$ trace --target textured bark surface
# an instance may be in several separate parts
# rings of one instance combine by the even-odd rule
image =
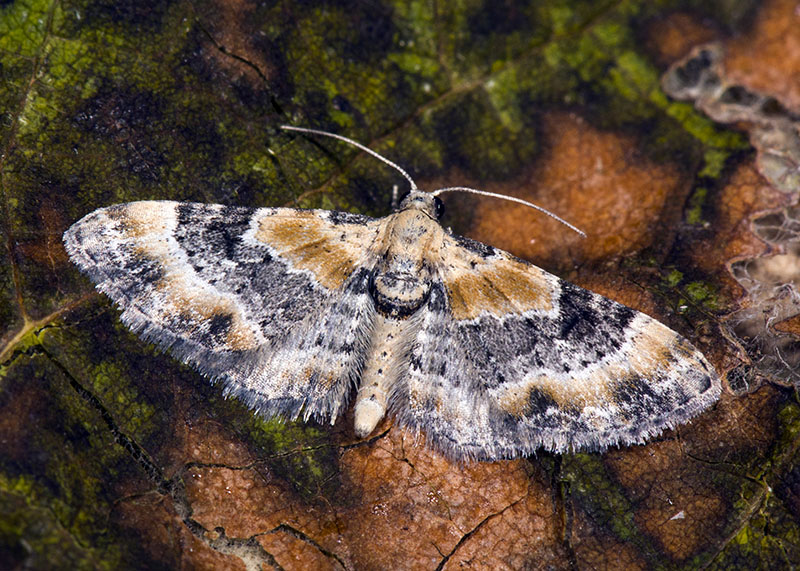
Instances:
[[[800,408],[796,393],[800,363],[799,187],[788,174],[797,165],[800,104],[800,21],[795,2],[498,2],[447,3],[51,2],[0,2],[0,485],[0,568],[412,569],[779,568],[800,564]],[[333,427],[262,420],[191,370],[136,338],[118,322],[118,313],[69,263],[59,237],[71,223],[99,206],[146,198],[262,206],[295,205],[387,214],[397,173],[350,147],[278,131],[283,123],[333,130],[359,140],[407,168],[422,188],[467,185],[530,199],[581,227],[586,240],[529,209],[470,196],[448,196],[445,226],[511,252],[587,288],[644,311],[690,338],[726,378],[720,403],[692,422],[646,444],[597,454],[539,455],[522,460],[453,465],[386,421],[368,442],[354,438],[352,412]],[[679,100],[667,94],[660,78],[695,47],[712,40],[721,50],[720,75],[733,91],[774,98],[783,139],[775,140],[760,108],[726,115],[703,100]],[[776,156],[789,165],[777,179]]]

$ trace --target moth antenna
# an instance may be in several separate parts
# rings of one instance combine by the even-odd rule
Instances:
[[[284,130],[328,137],[345,142],[369,154],[398,171],[409,183],[412,191],[418,190],[417,185],[411,177],[402,167],[362,144],[350,138],[330,132],[314,129],[284,125],[279,126]],[[498,198],[522,204],[537,210],[553,218],[585,238],[587,234],[555,214],[533,203],[514,197],[466,187],[448,187],[435,190],[430,193],[434,196],[447,192],[466,192],[484,196]]]
[[[401,175],[409,181],[412,191],[418,190],[415,182],[405,170],[395,163],[362,144],[354,140],[344,136],[320,130],[290,126],[288,125],[281,125],[280,128],[284,130],[324,136],[339,140],[350,144],[358,148],[397,170]]]
[[[561,223],[585,238],[587,237],[584,232],[555,214],[535,204],[516,197],[465,187],[448,187],[435,190],[430,193],[434,196],[447,192],[464,192],[501,199],[522,204],[532,208],[547,215]]]

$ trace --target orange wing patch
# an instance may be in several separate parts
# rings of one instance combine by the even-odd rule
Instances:
[[[554,285],[547,278],[547,274],[536,266],[508,257],[487,260],[448,239],[443,246],[440,273],[447,292],[453,317],[459,320],[472,320],[484,312],[500,317],[512,313],[521,313],[534,310],[546,312],[553,308]]]
[[[332,290],[341,287],[344,283],[362,263],[362,258],[378,232],[378,225],[375,221],[360,225],[345,223],[333,223],[321,216],[319,212],[311,211],[294,211],[289,215],[279,215],[263,214],[255,220],[256,230],[254,234],[256,239],[267,244],[295,268],[310,271],[321,285]]]
[[[254,349],[263,343],[263,339],[259,339],[236,303],[229,298],[220,294],[211,288],[205,287],[190,275],[180,274],[173,274],[159,281],[156,289],[164,294],[164,303],[160,311],[165,321],[169,320],[171,316],[178,315],[183,323],[198,332],[218,324],[218,331],[213,331],[219,338],[219,348],[223,350],[243,351]],[[188,329],[184,334],[192,336],[192,329]]]

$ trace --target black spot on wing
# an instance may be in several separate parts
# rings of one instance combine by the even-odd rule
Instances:
[[[180,203],[177,208],[178,224],[175,237],[190,257],[194,257],[201,249],[206,254],[212,253],[217,256],[232,260],[236,258],[238,245],[244,232],[248,229],[253,210],[248,208],[227,206],[219,207],[193,203]]]
[[[158,261],[141,254],[137,254],[133,259],[136,259],[129,271],[131,276],[138,283],[144,286],[149,286],[154,285],[164,277],[164,272],[162,264]]]
[[[201,344],[207,347],[217,347],[225,344],[227,337],[232,325],[233,320],[232,315],[224,313],[217,313],[209,320],[206,332],[201,338]]]
[[[447,311],[447,296],[445,292],[444,285],[440,282],[432,282],[430,291],[428,296],[427,307],[429,311],[441,314]]]
[[[528,409],[530,412],[525,416],[547,417],[547,410],[557,410],[561,408],[554,399],[544,392],[538,389],[534,389],[530,391],[528,402]]]
[[[636,375],[620,380],[613,390],[613,402],[617,403],[623,413],[623,417],[633,425],[638,427],[645,422],[653,421],[654,417],[668,413],[688,403],[694,397],[685,391],[681,385],[663,378],[663,374],[658,374],[654,372],[653,376],[646,378]],[[669,391],[661,391],[656,388],[669,386]]]
[[[557,335],[559,339],[569,340],[573,338],[582,337],[593,330],[597,325],[600,317],[590,303],[592,296],[588,291],[574,287],[570,284],[564,283],[559,301],[560,311],[557,322],[559,328]]]
[[[713,381],[711,376],[706,374],[701,376],[701,377],[697,382],[697,389],[700,395],[709,390],[712,387]]]
[[[567,282],[561,282],[561,294],[559,300],[560,311],[556,321],[559,327],[558,338],[566,341],[577,342],[576,346],[580,345],[580,341],[589,338],[599,338],[614,339],[620,337],[638,312]]]

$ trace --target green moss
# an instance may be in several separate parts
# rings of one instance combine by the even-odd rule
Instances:
[[[770,568],[790,568],[800,554],[798,543],[800,535],[796,521],[792,514],[786,510],[786,504],[777,500],[773,495],[769,494],[764,498],[757,513],[753,514],[708,565],[708,569],[752,569],[763,568],[764,562],[770,562]]]
[[[49,328],[42,331],[41,341],[48,353],[65,365],[67,369],[74,372],[77,382],[97,398],[119,424],[120,430],[144,442],[159,431],[156,415],[156,408],[152,394],[139,389],[138,383],[147,381],[147,379],[136,378],[130,373],[140,367],[132,366],[132,361],[138,359],[136,349],[129,345],[124,352],[113,355],[94,352],[96,340],[82,332],[73,329]],[[127,337],[130,342],[138,343],[128,330],[118,325],[118,333]],[[83,402],[79,400],[77,404],[84,406]],[[120,346],[125,347],[124,341]]]
[[[39,568],[118,568],[126,541],[109,534],[108,514],[115,499],[118,472],[128,455],[114,441],[104,422],[94,409],[73,390],[58,368],[42,354],[16,359],[4,373],[0,398],[0,414],[13,422],[13,433],[6,433],[6,438],[24,442],[35,454],[25,454],[25,449],[13,447],[0,462],[0,542],[15,545],[19,540],[31,545],[34,560],[57,562],[57,554],[63,558],[58,565],[43,565]],[[73,560],[80,565],[73,567]]]
[[[794,500],[793,482],[797,481],[799,470],[796,463],[797,442],[800,431],[800,407],[795,401],[787,401],[778,412],[779,437],[767,460],[754,466],[756,473],[742,482],[734,507],[736,513],[751,514],[745,522],[733,521],[732,525],[741,526],[730,541],[713,561],[710,568],[715,569],[744,568],[757,568],[769,560],[771,567],[782,567],[800,558],[800,528],[791,507]]]
[[[781,449],[792,449],[796,444],[800,438],[800,406],[795,402],[789,402],[781,410],[778,416],[781,439]]]
[[[118,569],[121,563],[121,550],[109,544],[99,547],[83,545],[67,531],[49,508],[46,498],[38,497],[35,490],[38,484],[25,477],[10,478],[0,472],[0,512],[3,516],[0,520],[0,560],[11,566],[25,564],[26,568],[43,569]]]
[[[703,209],[705,205],[708,194],[708,189],[705,187],[696,187],[693,191],[689,199],[686,214],[686,220],[689,224],[698,225],[703,224],[704,220],[703,215]]]
[[[677,287],[679,283],[683,280],[683,273],[676,269],[672,269],[667,275],[665,280],[667,287],[672,288]]]
[[[672,305],[678,312],[683,313],[701,311],[702,313],[694,315],[693,319],[700,321],[707,319],[707,313],[716,313],[723,305],[723,301],[719,297],[719,290],[713,283],[696,280],[689,282],[685,282],[685,274],[676,268],[671,268],[667,273],[663,275],[661,283],[656,288],[666,300],[672,300]]]
[[[519,173],[523,165],[530,161],[537,151],[538,145],[534,130],[523,123],[515,123],[512,118],[517,111],[501,90],[494,90],[494,98],[483,91],[471,91],[451,97],[424,118],[423,127],[439,139],[447,165],[463,169],[468,175],[477,179],[484,179],[487,173],[492,173],[493,178],[498,179],[513,177]],[[500,103],[503,107],[499,110],[493,103]]]
[[[716,296],[716,288],[710,284],[704,282],[694,281],[689,283],[684,287],[684,291],[692,303],[712,311],[718,308],[718,302]]]
[[[329,427],[321,427],[309,422],[288,422],[278,419],[267,420],[255,413],[238,400],[214,401],[211,405],[217,410],[224,411],[225,425],[244,437],[252,445],[254,453],[262,460],[280,477],[289,482],[298,494],[308,499],[324,496],[330,501],[337,503],[336,492],[339,486],[338,471],[338,450],[331,442]]]
[[[58,5],[46,0],[31,0],[23,2],[5,3],[0,10],[0,53],[26,59],[34,58],[40,55],[40,50],[49,33],[50,13]]]
[[[639,531],[635,522],[633,504],[625,495],[620,485],[610,479],[601,455],[593,454],[574,454],[564,456],[562,463],[562,476],[569,484],[569,498],[586,516],[593,524],[612,531],[621,541],[632,542],[638,546],[647,545],[648,541]]]

